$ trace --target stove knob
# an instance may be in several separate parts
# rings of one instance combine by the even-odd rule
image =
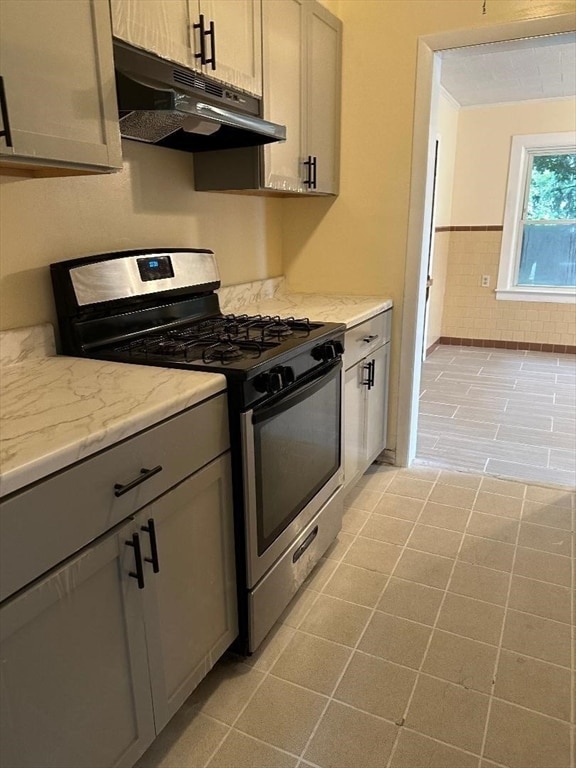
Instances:
[[[283,366],[281,369],[281,373],[284,385],[284,386],[288,386],[294,383],[295,379],[294,369],[288,366]]]
[[[263,393],[274,394],[280,391],[284,385],[281,371],[277,370],[272,370],[256,377],[254,384],[256,390]]]
[[[344,349],[342,342],[339,340],[325,342],[319,345],[312,350],[312,357],[316,360],[323,362],[326,362],[336,358],[343,353]]]

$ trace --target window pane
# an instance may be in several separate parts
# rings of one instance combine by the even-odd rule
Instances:
[[[524,224],[520,264],[517,285],[522,286],[576,286],[576,224],[558,224],[554,225],[536,224]]]
[[[565,154],[533,155],[526,219],[531,220],[557,220],[576,219],[576,154]]]

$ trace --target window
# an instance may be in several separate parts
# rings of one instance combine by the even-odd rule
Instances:
[[[512,141],[499,273],[496,294],[498,299],[558,302],[576,302],[576,132],[514,136]]]

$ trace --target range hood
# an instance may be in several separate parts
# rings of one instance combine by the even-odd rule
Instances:
[[[191,152],[198,152],[256,146],[286,140],[286,127],[263,120],[260,116],[262,103],[257,98],[181,66],[134,48],[118,41],[114,41],[114,58],[116,73],[116,83],[121,135],[125,138]]]

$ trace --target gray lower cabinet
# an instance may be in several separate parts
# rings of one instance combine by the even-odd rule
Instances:
[[[344,413],[344,465],[345,487],[351,487],[386,446],[390,340],[391,322],[391,309],[347,331],[345,340]]]
[[[1,738],[0,765],[4,768],[107,768],[132,766],[237,635],[237,625],[230,461],[228,451],[162,495],[54,571],[4,603],[0,611],[0,734]]]

